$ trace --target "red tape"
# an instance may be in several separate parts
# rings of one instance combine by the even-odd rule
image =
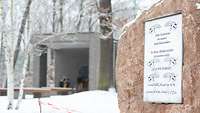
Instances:
[[[67,112],[65,113],[81,113],[81,112],[73,109],[69,109],[61,106],[59,107],[56,105],[49,102],[44,103],[46,102],[42,102],[40,101],[41,104],[51,107],[53,109],[59,110],[59,111],[63,110]]]

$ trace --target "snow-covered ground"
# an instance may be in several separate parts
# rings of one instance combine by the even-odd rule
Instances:
[[[41,111],[41,113],[119,113],[118,102],[117,97],[117,93],[113,91],[101,91],[97,90],[99,91],[91,91],[83,92],[65,96],[54,96],[47,98],[41,98],[40,100],[36,98],[34,99],[24,99],[21,104],[19,110],[7,110],[7,103],[8,105],[7,97],[0,97],[0,113],[40,113],[40,109]]]

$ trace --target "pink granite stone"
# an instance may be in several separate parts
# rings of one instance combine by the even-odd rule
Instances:
[[[119,42],[118,51],[116,71],[116,75],[118,92],[119,105],[121,113],[200,113],[200,10],[196,8],[196,3],[200,1],[200,0],[165,0],[155,5],[149,10],[143,13],[136,21],[136,22],[126,28],[126,32],[122,37]],[[181,11],[183,15],[183,27],[184,49],[184,62],[182,76],[183,100],[183,104],[157,104],[147,103],[143,102],[143,78],[144,46],[144,21],[152,18],[174,13],[178,12]]]

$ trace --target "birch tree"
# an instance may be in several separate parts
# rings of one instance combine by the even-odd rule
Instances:
[[[4,62],[6,66],[7,82],[7,86],[9,87],[7,91],[8,101],[9,101],[8,104],[8,109],[13,109],[13,102],[14,96],[14,92],[13,87],[14,89],[13,72],[13,67],[12,69],[13,63],[13,52],[11,46],[10,47],[9,42],[8,33],[6,31],[8,27],[8,25],[6,23],[6,17],[8,17],[8,13],[9,9],[8,8],[8,4],[9,4],[7,0],[3,0],[2,3],[2,26],[1,30],[2,28],[2,35],[1,33],[2,42],[5,44],[1,45],[3,46],[1,47],[5,49],[5,62]]]
[[[18,35],[17,40],[17,44],[15,48],[14,57],[14,65],[13,65],[14,67],[14,69],[17,61],[17,59],[19,55],[21,42],[22,40],[22,36],[24,32],[25,28],[26,22],[27,19],[29,14],[32,1],[33,0],[28,0],[26,8],[24,13],[23,16],[21,23],[21,24]]]
[[[17,44],[15,49],[14,64],[13,63],[14,67],[13,67],[15,70],[15,67],[18,57],[20,49],[21,41],[26,39],[22,39],[22,36],[25,30],[26,23],[29,17],[30,8],[31,6],[32,0],[29,0],[26,7],[22,20],[18,36]],[[23,96],[23,92],[24,82],[26,75],[27,65],[29,52],[27,51],[29,51],[29,47],[25,45],[25,55],[26,53],[25,57],[22,71],[22,78],[20,82],[20,89],[18,99],[17,104],[15,109],[19,109],[19,106]],[[29,28],[28,29],[29,31]]]
[[[5,21],[6,11],[4,11],[5,9],[4,2],[2,1],[0,1],[1,7],[1,41],[0,56],[0,69],[1,81],[1,85],[0,85],[1,87],[5,87],[6,85],[6,77],[7,79],[6,75],[6,71],[5,56],[5,44],[4,46],[5,42],[4,44],[5,27],[4,29],[5,25]]]
[[[15,109],[18,110],[20,106],[20,104],[22,101],[23,96],[24,92],[23,90],[24,86],[24,82],[25,80],[28,67],[28,61],[29,59],[28,58],[30,54],[30,46],[29,42],[26,46],[24,51],[25,53],[24,63],[22,69],[23,67],[22,72],[22,79],[20,81],[20,89],[18,97],[18,99]]]

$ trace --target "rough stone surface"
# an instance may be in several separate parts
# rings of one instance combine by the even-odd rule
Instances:
[[[196,8],[196,3],[200,2],[200,0],[164,0],[159,3],[154,5],[151,9],[145,12],[138,18],[136,22],[127,27],[124,34],[119,42],[118,50],[116,80],[117,78],[118,95],[119,101],[119,105],[121,113],[200,113],[200,10]],[[178,11],[181,11],[183,15],[183,26],[184,48],[184,61],[182,77],[183,95],[183,104],[163,104],[147,103],[143,102],[143,79],[144,45],[144,21],[152,18],[174,13]]]

